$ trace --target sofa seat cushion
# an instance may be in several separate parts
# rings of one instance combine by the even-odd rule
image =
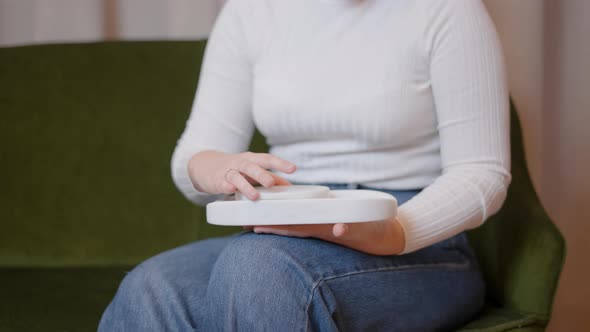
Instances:
[[[531,313],[520,312],[512,309],[504,308],[500,308],[489,303],[480,314],[471,322],[460,330],[463,332],[473,332],[477,331],[494,332],[515,331],[522,332],[543,331],[547,323],[547,319]]]
[[[12,268],[2,267],[0,273],[0,331],[96,331],[102,313],[114,295],[120,282],[130,267],[79,267],[57,268]]]
[[[12,268],[0,268],[0,284],[2,285],[0,307],[0,331],[96,331],[102,313],[114,295],[120,282],[131,267],[122,266],[116,267]],[[477,319],[465,326],[461,331],[535,331],[546,323],[545,319],[531,315],[488,305]]]

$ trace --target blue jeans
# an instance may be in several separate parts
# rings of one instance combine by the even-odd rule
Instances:
[[[469,321],[483,306],[485,289],[474,255],[464,233],[413,253],[396,256],[373,256],[331,243],[311,238],[295,238],[246,232],[235,236],[199,241],[162,253],[140,264],[124,278],[115,297],[104,313],[98,331],[411,331],[429,331],[452,330]],[[386,191],[396,196],[400,205],[419,191]],[[333,188],[351,188],[351,185],[329,185]],[[356,185],[352,188],[371,189]]]

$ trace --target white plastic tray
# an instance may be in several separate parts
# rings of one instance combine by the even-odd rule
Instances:
[[[251,201],[239,194],[229,197],[225,200],[217,201],[207,205],[207,220],[210,224],[230,226],[265,225],[323,224],[340,223],[350,223],[376,221],[395,217],[397,212],[397,201],[391,194],[370,190],[334,190],[330,191],[328,187],[318,186],[276,186],[271,188],[256,188],[260,193],[260,199],[256,201]]]

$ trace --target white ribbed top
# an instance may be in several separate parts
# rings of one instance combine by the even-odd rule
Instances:
[[[208,44],[193,110],[173,156],[172,171],[174,181],[187,198],[202,205],[212,197],[196,191],[188,177],[187,164],[192,155],[204,149],[235,153],[247,150],[255,125],[266,137],[272,153],[296,164],[298,171],[285,177],[292,181],[310,183],[326,182],[355,183],[386,189],[426,189],[401,207],[398,218],[404,229],[406,241],[405,252],[411,252],[480,225],[502,206],[510,180],[508,95],[501,47],[493,24],[481,0],[229,0],[218,18]]]

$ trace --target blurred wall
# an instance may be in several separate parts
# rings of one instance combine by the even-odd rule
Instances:
[[[590,15],[590,0],[484,0],[498,28],[505,50],[509,73],[509,84],[523,124],[527,154],[533,180],[543,203],[566,237],[568,249],[568,257],[556,299],[554,313],[550,326],[550,331],[590,331],[590,266],[586,257],[590,252],[590,242],[586,238],[590,232],[590,174],[590,130],[586,128],[590,122]],[[223,0],[0,0],[0,46],[67,41],[90,41],[104,39],[196,39],[207,35]]]
[[[566,238],[568,252],[555,303],[549,331],[590,331],[590,266],[587,256],[590,252],[590,241],[586,240],[590,230],[590,131],[587,127],[590,122],[590,12],[590,1],[572,0],[484,0],[497,25],[505,50],[508,67],[510,88],[522,121],[528,162],[535,185],[543,204]]]
[[[15,45],[32,43],[82,41],[92,41],[102,39],[102,27],[103,23],[102,10],[102,2],[98,0],[0,0],[0,46]]]
[[[129,39],[185,39],[206,38],[213,24],[221,3],[220,0],[118,0],[119,18],[119,37]]]
[[[0,46],[8,46],[35,43],[89,41],[118,38],[123,39],[193,39],[205,38],[208,34],[223,0],[0,0]]]

